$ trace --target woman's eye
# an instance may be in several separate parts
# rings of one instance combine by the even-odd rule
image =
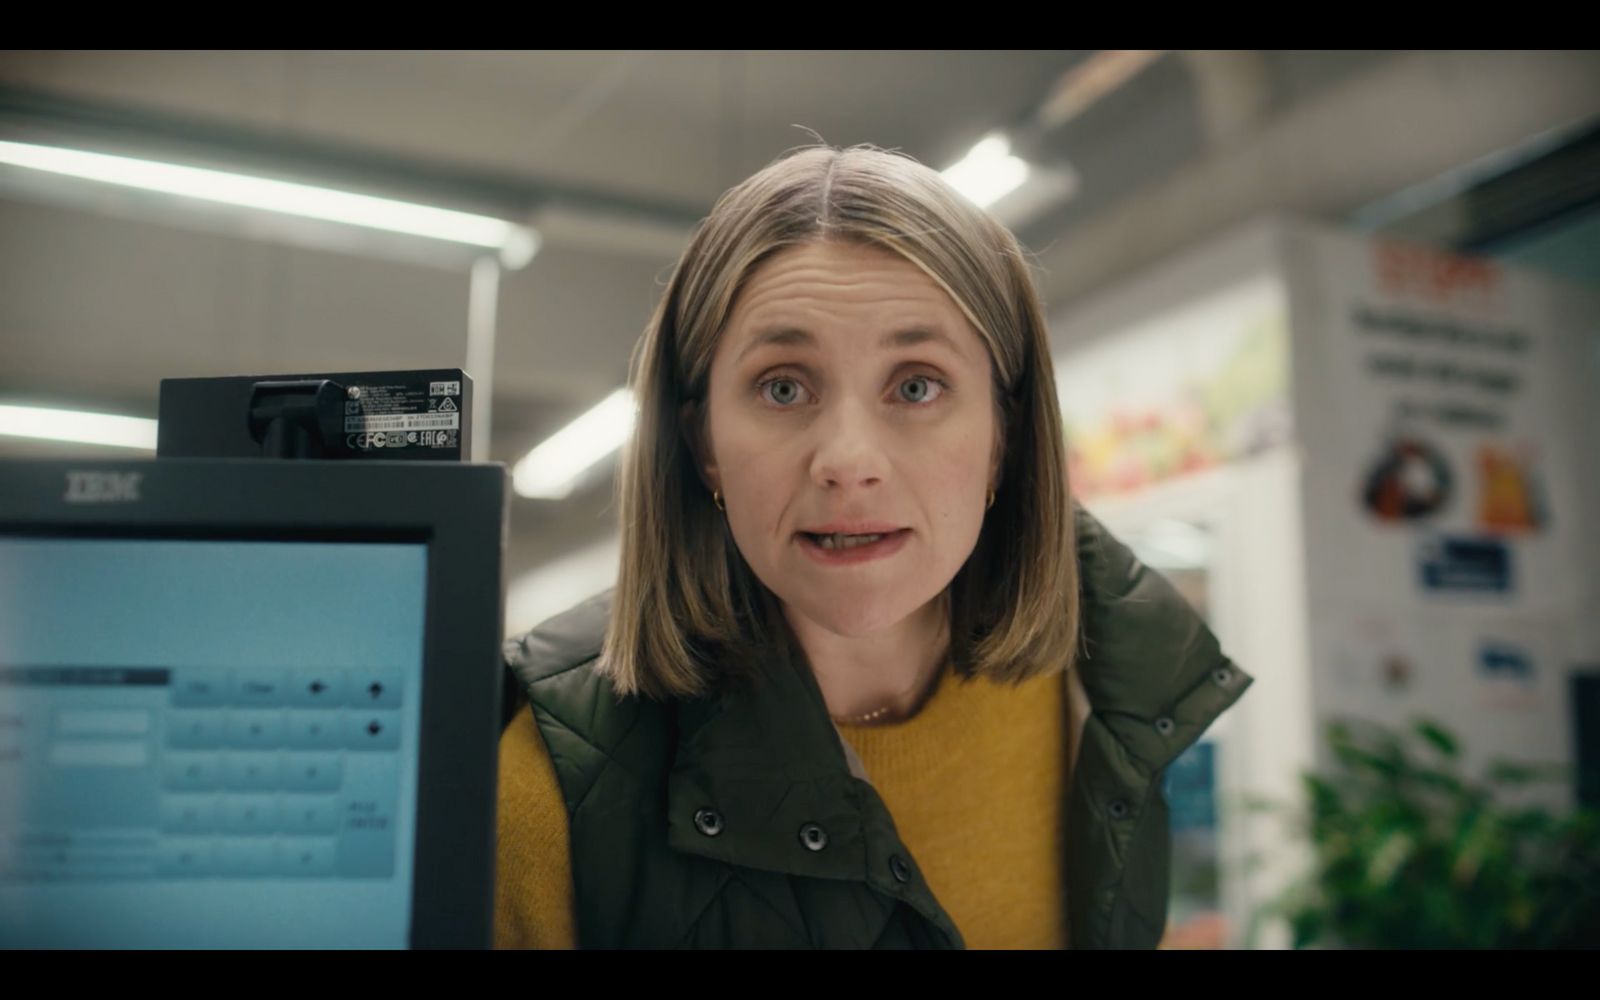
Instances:
[[[780,406],[789,406],[801,400],[804,391],[796,380],[789,378],[775,378],[762,383],[760,387],[761,396],[768,401]]]
[[[902,381],[898,388],[898,395],[902,401],[916,404],[925,403],[938,397],[943,392],[943,386],[936,380],[927,376],[916,376]]]

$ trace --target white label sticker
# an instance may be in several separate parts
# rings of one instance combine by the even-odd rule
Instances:
[[[399,414],[346,417],[344,429],[346,433],[369,431],[406,431],[430,429],[460,429],[460,413],[431,413],[427,414]]]
[[[429,389],[429,396],[460,396],[460,381],[443,381],[441,382],[431,382]]]

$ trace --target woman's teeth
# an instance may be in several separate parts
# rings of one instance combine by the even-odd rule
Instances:
[[[883,538],[884,534],[847,535],[834,533],[834,534],[812,536],[817,539],[820,547],[826,550],[847,549],[875,542]]]

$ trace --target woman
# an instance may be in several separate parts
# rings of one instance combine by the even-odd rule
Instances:
[[[1154,947],[1166,921],[1168,833],[1160,772],[1251,684],[1179,596],[1071,503],[1043,313],[1022,251],[1011,234],[917,162],[873,148],[809,148],[779,160],[723,195],[688,246],[636,351],[630,377],[640,417],[620,475],[621,560],[617,587],[507,645],[507,660],[532,711],[518,710],[502,738],[497,945],[547,947]]]

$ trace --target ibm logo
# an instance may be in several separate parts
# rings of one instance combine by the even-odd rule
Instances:
[[[143,472],[114,473],[81,471],[68,471],[67,476],[67,488],[64,498],[67,503],[99,503],[138,502],[140,498],[139,490]]]

